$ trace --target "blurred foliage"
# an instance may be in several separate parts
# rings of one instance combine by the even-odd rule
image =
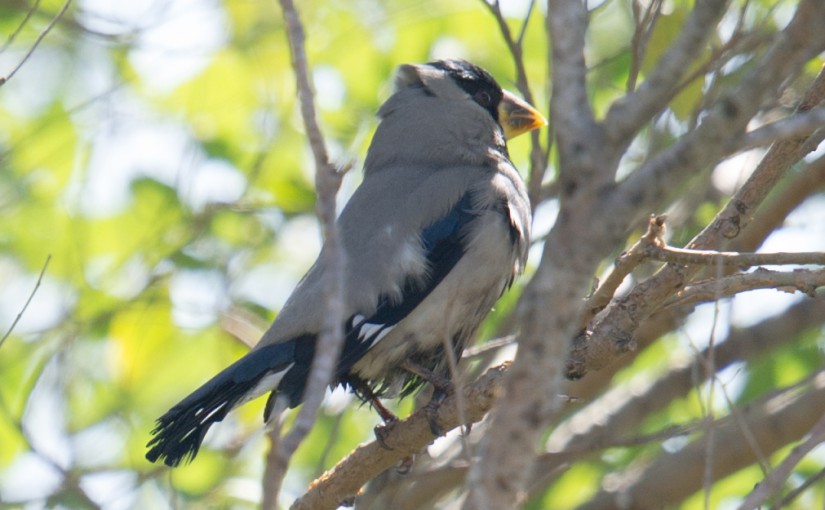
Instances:
[[[11,80],[0,88],[0,328],[6,332],[22,309],[48,257],[52,256],[37,293],[0,351],[0,499],[3,508],[255,508],[259,502],[265,445],[261,401],[240,409],[211,433],[196,463],[172,471],[149,464],[143,457],[154,419],[253,344],[317,253],[320,239],[314,217],[313,170],[297,108],[294,80],[280,12],[272,1],[105,2],[78,1]],[[375,125],[374,112],[391,91],[393,69],[399,64],[456,55],[481,64],[513,90],[514,66],[494,20],[480,1],[461,0],[321,2],[300,2],[322,122],[333,157],[358,169]],[[302,492],[310,479],[362,441],[370,439],[377,419],[369,408],[336,391],[295,459],[282,496],[286,503]],[[626,90],[633,20],[626,1],[595,2],[589,46],[591,98],[599,115]],[[0,2],[0,35],[18,34],[0,53],[0,72],[6,74],[20,61],[63,2],[46,0],[33,7],[22,1]],[[787,351],[751,366],[740,397],[746,400],[773,387],[791,384],[822,363],[821,334],[811,334],[800,351]],[[606,471],[631,462],[627,455],[576,464],[529,508],[569,508],[587,499]],[[524,36],[525,62],[539,109],[547,111],[547,47],[541,6],[536,6]],[[670,121],[650,127],[648,145],[667,144],[682,130],[709,85],[697,77],[671,102]],[[673,1],[653,32],[641,78],[676,35],[693,2]],[[649,377],[690,349],[674,340],[643,353],[621,378]],[[718,209],[718,198],[710,194],[689,205],[681,237],[687,238]],[[703,412],[692,398],[676,403],[648,424],[652,431],[673,422],[695,419]],[[728,495],[746,493],[760,475],[752,469],[732,477],[713,494],[713,508]],[[501,301],[482,332],[485,339],[503,331],[518,296],[518,288]],[[516,34],[529,2],[505,2],[505,11]],[[751,1],[754,20],[773,20],[774,1]],[[515,163],[526,169],[528,142],[520,139],[510,147]],[[353,170],[343,185],[342,199],[352,192],[360,177]],[[743,63],[723,78],[736,81],[748,66]],[[401,403],[401,414],[410,411],[410,400]],[[814,498],[822,507],[821,487]],[[684,508],[702,506],[689,500]]]

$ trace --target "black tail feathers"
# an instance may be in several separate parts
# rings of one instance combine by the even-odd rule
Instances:
[[[162,460],[167,466],[178,466],[182,461],[191,462],[197,454],[206,433],[213,424],[222,420],[232,408],[254,395],[250,394],[265,377],[287,370],[291,371],[291,367],[295,362],[295,339],[288,342],[268,345],[251,352],[221,372],[168,411],[158,419],[152,433],[154,437],[148,443],[149,450],[145,457],[152,462]]]

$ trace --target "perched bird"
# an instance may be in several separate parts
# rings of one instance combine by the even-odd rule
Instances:
[[[345,259],[345,339],[333,383],[346,386],[388,418],[377,398],[407,395],[425,382],[450,381],[444,346],[447,338],[457,357],[496,301],[525,267],[532,217],[524,183],[509,158],[505,140],[547,124],[544,118],[527,103],[504,91],[486,70],[463,60],[443,60],[421,65],[402,65],[396,75],[396,91],[378,111],[380,121],[365,159],[364,178],[337,220]],[[322,304],[324,264],[319,258],[295,289],[266,333],[251,351],[200,387],[158,419],[146,458],[173,466],[195,457],[208,429],[235,407],[270,391],[264,418],[268,422],[276,398],[284,398],[290,408],[301,404],[324,313]]]

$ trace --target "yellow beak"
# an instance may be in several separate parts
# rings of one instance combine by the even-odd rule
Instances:
[[[519,135],[547,125],[547,120],[534,108],[528,103],[509,92],[504,89],[502,99],[498,106],[499,122],[503,130],[505,138],[509,140]]]

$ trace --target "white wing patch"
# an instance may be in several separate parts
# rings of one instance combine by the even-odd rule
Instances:
[[[385,324],[366,322],[366,317],[360,314],[358,314],[353,317],[353,323],[356,328],[358,328],[358,340],[361,342],[369,342],[369,348],[371,348],[375,345],[394,329],[395,325],[389,326]]]

